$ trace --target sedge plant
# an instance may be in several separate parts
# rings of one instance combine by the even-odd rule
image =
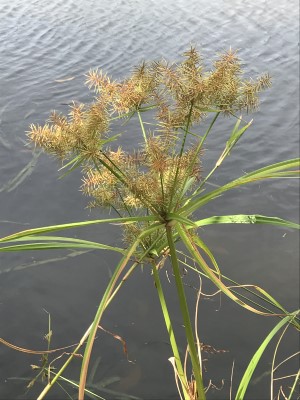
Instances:
[[[298,224],[271,216],[253,215],[219,215],[197,220],[197,212],[204,206],[229,190],[254,182],[277,178],[293,178],[299,175],[299,159],[292,159],[272,164],[246,174],[213,190],[207,183],[252,124],[238,115],[256,110],[259,104],[259,93],[270,86],[271,80],[267,73],[253,80],[244,78],[240,60],[236,52],[230,50],[218,56],[211,70],[207,70],[197,50],[192,47],[184,54],[181,63],[170,63],[165,60],[142,63],[134,69],[129,77],[117,82],[100,70],[92,70],[87,75],[87,84],[95,93],[94,103],[88,105],[73,103],[68,116],[53,111],[46,125],[31,125],[28,134],[29,141],[62,161],[67,174],[79,166],[83,172],[82,192],[90,198],[89,208],[103,208],[115,216],[106,219],[85,221],[26,230],[0,239],[1,252],[50,249],[77,248],[114,251],[121,253],[121,258],[102,297],[93,321],[60,370],[53,374],[38,399],[43,399],[56,381],[63,379],[63,373],[81,347],[85,347],[78,388],[78,399],[84,399],[89,363],[97,331],[103,314],[126,280],[141,264],[151,269],[173,353],[172,363],[180,396],[184,400],[206,399],[208,388],[204,381],[201,357],[201,344],[188,307],[181,268],[181,264],[187,266],[215,285],[217,289],[238,305],[251,312],[264,316],[272,315],[281,319],[255,356],[255,363],[250,363],[236,394],[236,399],[243,399],[254,369],[266,345],[280,328],[287,323],[299,330],[297,311],[289,312],[261,287],[239,284],[224,276],[212,253],[199,235],[199,227],[217,224],[267,224],[298,228]],[[186,339],[188,361],[183,359],[180,353],[168,307],[168,301],[161,285],[160,274],[168,259],[172,267]],[[119,248],[107,244],[61,236],[52,236],[51,233],[70,228],[109,223],[120,224],[124,246]],[[226,137],[224,149],[211,171],[203,176],[202,158],[207,137],[213,133],[215,125],[225,116],[234,119],[232,131]],[[122,135],[126,134],[127,123],[135,120],[140,127],[141,136],[135,139],[129,152],[122,145]],[[206,131],[202,132],[202,121],[210,117],[210,123]],[[10,345],[2,339],[2,343]]]

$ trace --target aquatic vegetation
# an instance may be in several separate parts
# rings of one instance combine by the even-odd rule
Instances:
[[[70,361],[87,340],[81,369],[78,398],[84,399],[91,353],[96,334],[103,314],[124,283],[140,264],[151,267],[173,354],[172,362],[180,397],[186,400],[205,399],[211,385],[205,383],[201,355],[202,350],[196,324],[192,324],[181,272],[181,264],[192,269],[199,276],[212,282],[220,292],[248,311],[264,316],[273,316],[281,319],[254,356],[237,391],[236,399],[243,399],[253,372],[268,342],[283,325],[288,324],[299,330],[298,311],[289,312],[261,287],[247,285],[239,285],[223,275],[213,255],[199,235],[197,228],[214,224],[267,224],[299,228],[296,223],[271,216],[252,215],[220,215],[198,220],[197,211],[206,204],[230,190],[245,184],[273,178],[296,177],[299,173],[299,160],[295,159],[280,162],[246,174],[212,191],[206,184],[250,126],[239,114],[257,109],[259,102],[259,93],[271,85],[270,75],[266,74],[252,80],[244,78],[241,63],[236,52],[230,50],[218,56],[211,71],[206,69],[195,47],[184,53],[183,62],[171,64],[165,60],[142,63],[134,69],[129,77],[121,81],[115,81],[100,70],[89,71],[86,84],[96,93],[93,104],[72,104],[68,117],[54,111],[45,125],[31,125],[27,136],[32,143],[62,161],[67,174],[81,166],[83,174],[81,191],[91,199],[89,208],[102,207],[116,215],[106,219],[72,223],[26,230],[0,239],[0,251],[19,251],[66,248],[108,250],[119,252],[122,256],[103,295],[93,322],[60,370],[54,373],[39,397],[43,398],[63,373]],[[94,242],[66,237],[48,236],[48,233],[71,228],[106,223],[118,223],[122,229],[124,249]],[[182,360],[160,278],[160,272],[169,259],[171,263],[187,342],[187,360]],[[203,177],[202,161],[205,141],[222,115],[233,118],[235,122],[231,133],[224,138],[224,149],[211,171]],[[140,126],[141,135],[132,144],[130,151],[120,144],[121,137],[126,134],[126,124],[135,120]],[[199,128],[206,117],[211,122],[205,133]]]

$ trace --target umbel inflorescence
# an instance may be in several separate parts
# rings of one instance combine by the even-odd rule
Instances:
[[[143,63],[134,69],[129,77],[121,81],[114,81],[101,71],[96,70],[88,72],[86,84],[97,94],[95,100],[91,105],[73,104],[68,116],[53,112],[48,123],[43,126],[31,125],[28,135],[31,141],[45,150],[63,160],[73,160],[72,166],[82,165],[84,174],[82,191],[92,197],[91,207],[107,207],[114,210],[120,215],[145,215],[150,213],[162,216],[175,211],[184,204],[189,193],[201,179],[200,157],[202,153],[201,146],[193,139],[193,146],[187,139],[191,128],[201,121],[211,109],[231,116],[242,110],[252,110],[258,107],[258,93],[270,85],[270,78],[267,74],[255,80],[244,79],[240,61],[235,52],[231,50],[220,55],[209,72],[205,70],[200,56],[194,47],[184,54],[183,62],[170,64],[165,60]],[[137,139],[136,143],[145,142],[128,153],[116,143],[119,136],[112,133],[114,122],[120,118],[131,118],[136,115],[141,125],[142,136]],[[150,110],[154,120],[150,131],[146,130],[142,118],[142,113]],[[136,225],[126,229],[131,232],[139,231]]]

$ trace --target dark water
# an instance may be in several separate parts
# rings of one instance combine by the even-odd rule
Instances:
[[[268,70],[273,77],[273,88],[262,96],[261,111],[256,113],[253,127],[221,169],[214,183],[220,184],[267,164],[299,156],[298,21],[298,1],[285,0],[278,2],[258,0],[247,2],[240,0],[225,1],[118,0],[40,1],[0,0],[0,236],[25,228],[101,217],[101,213],[90,215],[85,208],[86,200],[79,191],[80,177],[78,172],[59,181],[56,161],[44,155],[33,158],[32,148],[25,147],[25,133],[30,123],[44,122],[51,109],[67,110],[66,104],[72,100],[89,101],[92,97],[83,85],[85,73],[91,68],[99,66],[116,77],[123,77],[133,65],[144,59],[158,59],[163,56],[174,61],[192,43],[196,44],[205,58],[230,47],[237,49],[250,76]],[[89,251],[84,254],[51,252],[1,255],[0,274],[0,336],[21,347],[37,349],[45,348],[43,337],[48,328],[48,316],[45,310],[51,314],[54,348],[77,342],[90,322],[118,257]],[[149,270],[138,271],[131,281],[126,284],[104,319],[103,326],[126,339],[130,359],[136,363],[128,363],[123,353],[121,344],[108,335],[100,333],[94,353],[102,357],[93,382],[116,377],[118,381],[107,388],[148,399],[178,399],[168,358],[171,354]],[[224,273],[242,282],[261,285],[291,311],[299,307],[298,288],[299,235],[291,230],[260,226],[209,227],[201,235],[213,251]],[[210,399],[229,399],[231,364],[235,360],[233,385],[235,389],[251,355],[277,321],[252,315],[231,305],[228,301],[202,301],[200,308],[199,331],[202,341],[220,349],[228,349],[227,353],[208,356],[206,377],[219,387],[224,378],[224,389],[210,391]],[[204,209],[205,215],[253,213],[277,216],[297,221],[299,217],[298,184],[290,180],[280,180],[231,192]],[[36,398],[40,388],[38,383],[26,394],[26,381],[8,379],[34,377],[29,364],[39,364],[39,357],[22,354],[0,346],[0,399]],[[270,369],[272,347],[262,360],[247,395],[248,399],[270,399],[267,373]],[[221,151],[230,123],[224,120],[208,143],[205,159],[207,171]],[[73,232],[78,236],[109,243],[118,243],[117,232],[114,227],[94,228]],[[278,362],[296,351],[297,338],[292,332],[284,341]],[[295,359],[283,365],[279,375],[287,375],[295,371]],[[172,285],[163,279],[171,304],[177,305]],[[79,359],[65,376],[75,379],[80,363]],[[174,314],[175,325],[182,341],[184,337],[180,318]],[[68,397],[63,391],[55,390],[48,398],[63,399]],[[130,146],[136,133],[134,129],[124,140],[124,146]],[[195,291],[191,288],[189,292],[191,302],[195,299]],[[100,392],[104,397],[114,399],[116,395]],[[66,78],[74,78],[63,82],[55,81]]]

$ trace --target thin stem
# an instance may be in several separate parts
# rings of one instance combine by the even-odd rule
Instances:
[[[300,374],[300,368],[296,376],[294,381],[289,395],[288,400],[291,400],[296,387],[299,380]]]
[[[201,149],[204,142],[207,136],[211,130],[216,120],[220,114],[220,112],[217,112],[215,116],[209,127],[200,143],[200,149]],[[204,185],[205,183],[208,179],[213,173],[217,167],[216,165],[213,169],[207,176],[200,185],[195,191],[192,195],[191,197],[193,197],[198,194]]]
[[[261,315],[270,316],[274,314],[266,313],[260,311],[245,303],[239,298],[219,279],[214,270],[210,268],[200,253],[196,245],[191,236],[184,226],[177,225],[177,231],[182,239],[184,244],[190,253],[206,275],[220,290],[232,300],[236,302],[239,305],[257,314]]]
[[[109,205],[116,213],[119,217],[123,217],[119,211],[117,209],[111,202]]]
[[[159,172],[160,181],[162,194],[162,198],[163,204],[165,203],[165,199],[164,186],[163,177],[161,172]]]
[[[185,330],[192,364],[193,372],[196,381],[199,399],[204,400],[206,399],[203,383],[196,347],[190,319],[189,312],[183,286],[182,279],[180,275],[179,265],[176,253],[175,245],[173,240],[172,227],[166,225],[166,232],[170,251],[171,259],[177,290],[181,311],[185,327]]]
[[[125,185],[127,186],[126,180],[120,175],[109,165],[102,159],[98,158],[97,161],[110,171],[117,179]],[[94,162],[95,167],[100,174],[101,172],[98,165],[97,164],[96,160],[93,160]],[[120,172],[124,175],[125,179],[126,177],[121,170]],[[118,167],[117,169],[119,169]]]
[[[123,203],[124,208],[125,208],[129,216],[131,217],[132,215],[130,211],[130,210],[126,204],[120,191],[118,187],[116,187],[116,191],[117,191],[122,203]]]
[[[98,159],[97,161],[99,161],[105,167],[123,184],[130,190],[129,186],[126,180],[120,175],[112,168],[102,159]],[[144,205],[144,206],[149,208],[156,216],[159,216],[159,213],[155,207],[146,199],[142,196],[135,194],[135,196],[137,196]],[[94,161],[94,165],[98,172],[101,172],[95,160]],[[126,175],[117,167],[117,169],[121,171],[121,172],[124,176],[126,179]]]
[[[184,135],[178,159],[178,164],[177,166],[175,175],[171,192],[172,194],[170,202],[168,209],[168,213],[171,212],[172,206],[172,197],[176,197],[174,196],[176,189],[178,176],[180,169],[181,158],[184,150],[186,140],[189,130],[189,128],[191,121],[193,106],[193,102],[192,100],[191,104],[187,121],[186,126],[184,131]]]
[[[195,154],[192,161],[189,166],[182,188],[181,193],[179,197],[175,209],[178,206],[182,198],[183,194],[183,190],[186,184],[190,174],[195,164],[197,158],[208,135],[221,112],[217,112],[212,121],[209,127],[204,135],[200,141],[196,149]],[[198,191],[203,186],[203,182],[199,187]],[[195,191],[192,195],[192,198],[196,193]],[[191,132],[188,133],[191,134]],[[206,180],[208,179],[207,177]]]
[[[108,300],[107,299],[106,307],[109,305],[115,296],[121,288],[131,274],[134,270],[139,264],[139,262],[134,262],[130,268],[129,269],[124,276],[121,281],[110,296]]]
[[[143,245],[143,248],[145,251],[139,259],[135,261],[128,271],[126,273],[114,291],[111,295],[107,302],[107,307],[121,287],[125,282],[131,274],[136,267],[138,265],[142,262],[145,256],[145,255],[149,254],[151,250],[155,247],[158,241],[162,239],[163,235],[163,234],[159,236],[158,236],[155,241],[151,244],[151,246],[146,249]]]
[[[139,109],[137,109],[137,112],[140,124],[142,131],[142,132],[144,139],[146,146],[147,144],[147,139],[146,132],[144,126],[143,121],[141,117]]]
[[[273,399],[274,391],[274,381],[275,363],[276,357],[280,343],[281,343],[282,339],[286,332],[289,327],[289,324],[287,324],[280,336],[276,344],[272,360],[271,376],[270,389],[270,399]]]
[[[80,386],[77,383],[62,376],[59,376],[59,379],[70,384],[71,385],[75,386],[77,388]],[[97,394],[91,391],[92,390],[85,389],[85,391],[86,393],[91,395],[93,399],[94,398],[102,400],[104,400],[106,399],[102,397],[97,395]],[[52,371],[51,370],[51,374],[55,376],[57,375]],[[71,399],[73,399],[72,396]]]

